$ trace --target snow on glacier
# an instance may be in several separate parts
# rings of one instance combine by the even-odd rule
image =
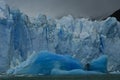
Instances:
[[[5,4],[4,0],[0,0],[0,18],[6,18],[7,16],[6,17],[7,11],[7,7],[8,9],[6,2]]]
[[[39,53],[40,51],[45,50],[55,53],[64,55],[68,54],[75,58],[79,60],[84,64],[88,63],[95,59],[104,54],[108,56],[108,70],[111,71],[118,71],[120,70],[119,65],[120,67],[119,61],[120,63],[120,48],[119,50],[120,44],[120,22],[117,21],[114,17],[110,17],[104,20],[100,21],[93,21],[89,19],[82,18],[78,19],[73,18],[71,15],[65,16],[63,18],[59,19],[55,19],[49,18],[45,15],[41,15],[41,14],[36,18],[30,18],[26,15],[21,12],[20,10],[16,9],[9,8],[9,6],[5,4],[3,0],[1,1],[0,2],[0,72],[2,72],[8,69],[9,68],[14,67],[24,61],[33,53]]]

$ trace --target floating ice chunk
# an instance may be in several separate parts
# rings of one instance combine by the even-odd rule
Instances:
[[[90,64],[90,69],[88,70],[93,71],[94,71],[106,73],[107,71],[107,56],[105,55],[102,56],[97,59],[94,59]]]
[[[11,74],[43,74],[48,75],[50,74],[52,69],[55,68],[59,68],[63,70],[69,70],[78,69],[82,69],[82,65],[75,59],[74,59],[71,57],[59,55],[53,53],[47,52],[43,52],[36,54],[32,55],[29,59],[18,66],[14,69],[7,70],[9,71],[6,73]]]
[[[85,71],[81,69],[76,69],[68,71],[64,70],[57,69],[53,69],[51,72],[51,75],[80,75],[93,74],[102,74],[104,73],[93,71]]]

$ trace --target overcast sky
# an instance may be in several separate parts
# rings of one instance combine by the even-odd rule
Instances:
[[[7,3],[12,7],[16,7],[20,9],[22,11],[30,16],[35,17],[39,14],[42,13],[40,14],[45,14],[54,18],[56,18],[70,14],[74,16],[75,17],[92,17],[92,18],[96,17],[100,17],[110,15],[110,14],[118,9],[120,9],[120,0],[6,0]]]

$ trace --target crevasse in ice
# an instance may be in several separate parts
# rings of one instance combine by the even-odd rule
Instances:
[[[92,60],[97,58],[103,54],[108,55],[108,70],[111,71],[118,71],[120,70],[119,65],[120,67],[119,61],[120,63],[120,48],[119,50],[120,44],[120,22],[117,21],[114,17],[110,17],[105,20],[99,21],[93,21],[89,19],[82,18],[78,19],[73,18],[71,15],[65,16],[63,18],[59,19],[53,19],[49,18],[45,15],[40,15],[36,18],[31,18],[21,12],[20,10],[16,9],[9,8],[9,6],[4,3],[4,1],[0,2],[0,72],[5,72],[7,69],[12,68],[24,61],[32,54],[34,53],[38,53],[43,50],[46,50],[57,54],[66,55],[70,55],[75,58],[76,58],[84,64],[87,63],[91,62]]]

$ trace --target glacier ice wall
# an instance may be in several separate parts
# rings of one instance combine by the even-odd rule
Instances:
[[[83,63],[85,63],[89,62],[93,59],[98,57],[99,56],[104,54],[108,55],[109,59],[108,69],[111,71],[115,70],[115,66],[116,67],[120,65],[119,63],[120,59],[119,60],[120,54],[120,49],[119,51],[120,41],[120,23],[114,18],[110,17],[105,20],[101,21],[92,21],[88,19],[80,18],[82,19],[75,19],[71,16],[70,15],[62,18],[58,20],[48,19],[47,19],[45,15],[41,15],[36,19],[32,20],[33,27],[31,29],[32,35],[34,35],[32,39],[34,46],[36,52],[42,50],[46,50],[60,54],[69,54],[76,58],[80,59]]]
[[[27,59],[27,57],[31,52],[32,48],[30,47],[32,47],[29,33],[29,27],[28,29],[29,24],[30,24],[27,16],[22,13],[17,9],[10,9],[8,5],[4,3],[5,2],[1,0],[0,3],[0,72],[2,72],[6,71],[9,67],[13,67],[17,65],[21,62]]]
[[[9,24],[10,20],[7,19],[11,18],[9,16],[9,7],[4,3],[5,2],[1,0],[0,3],[1,4],[0,7],[0,72],[4,72],[8,67],[9,69],[9,63],[8,65],[9,59],[8,54],[9,56],[9,51],[10,37],[10,28]]]
[[[10,45],[10,49],[9,53],[11,62],[9,63],[13,66],[14,66],[18,65],[21,61],[22,62],[27,59],[28,56],[31,52],[32,48],[31,39],[30,41],[30,37],[29,33],[30,34],[29,28],[28,28],[30,23],[28,21],[28,17],[20,12],[19,10],[12,10],[11,12],[13,23],[11,25],[13,26],[11,26]]]
[[[73,17],[69,15],[64,17],[60,19],[52,19],[40,14],[37,18],[30,18],[26,15],[21,12],[17,9],[13,9],[11,8],[2,1],[0,1],[0,72],[4,72],[6,70],[10,67],[14,67],[19,64],[25,60],[33,53],[37,53],[43,50],[47,50],[55,53],[64,55],[68,54],[82,61],[83,64],[89,62],[93,59],[99,57],[99,56],[104,54],[108,55],[109,63],[108,62],[108,67],[109,71],[115,71],[120,70],[119,66],[120,66],[119,61],[120,63],[120,48],[119,50],[120,44],[120,22],[118,22],[115,18],[111,17],[107,18],[106,20],[98,21],[93,21],[89,19],[82,18],[78,19],[74,19]]]

